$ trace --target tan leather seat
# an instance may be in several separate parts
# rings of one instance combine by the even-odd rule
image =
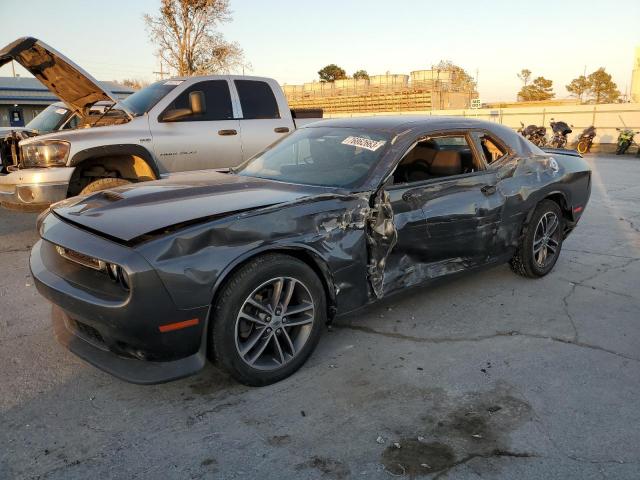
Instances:
[[[461,156],[459,152],[451,150],[441,150],[443,151],[438,151],[434,157],[429,170],[430,175],[435,176],[442,176],[457,175],[462,173],[462,165]]]
[[[410,166],[417,161],[422,160],[428,165],[431,163],[434,157],[437,152],[432,146],[417,144],[412,150],[403,161],[402,164],[406,166]]]

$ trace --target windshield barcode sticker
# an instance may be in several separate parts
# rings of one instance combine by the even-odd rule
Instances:
[[[164,85],[179,85],[185,81],[182,80],[171,80],[164,82]]]
[[[349,136],[344,140],[341,143],[345,145],[350,145],[356,147],[363,148],[371,151],[375,151],[384,145],[387,141],[381,140],[378,141],[360,137]]]
[[[55,110],[55,113],[59,115],[63,115],[67,113],[67,110],[62,108],[60,108]]]

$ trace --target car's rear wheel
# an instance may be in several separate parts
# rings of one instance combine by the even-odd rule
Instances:
[[[291,256],[279,254],[270,254],[256,258],[240,268],[225,284],[212,313],[211,346],[214,360],[240,382],[251,386],[261,386],[270,384],[286,378],[300,368],[316,347],[326,320],[326,302],[324,288],[316,273],[305,263]]]
[[[541,277],[549,273],[557,261],[561,250],[563,238],[563,218],[561,209],[555,201],[545,200],[538,204],[524,234],[521,239],[517,250],[510,262],[511,267],[514,272],[526,277],[532,278]]]
[[[91,182],[84,187],[81,191],[79,195],[87,195],[99,191],[126,185],[131,183],[130,181],[120,178],[112,177],[107,178],[100,178]]]

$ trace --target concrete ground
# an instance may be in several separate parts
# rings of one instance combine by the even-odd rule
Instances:
[[[294,376],[270,387],[250,388],[239,385],[209,365],[200,375],[169,384],[147,387],[126,384],[83,363],[55,343],[49,323],[49,305],[36,293],[27,265],[29,248],[36,240],[33,215],[0,212],[0,479],[41,478],[53,479],[320,478],[324,479],[414,477],[470,479],[484,478],[519,479],[640,479],[640,228],[640,161],[634,158],[590,157],[595,176],[592,199],[580,224],[566,242],[554,271],[544,279],[530,280],[515,276],[506,265],[435,288],[420,289],[339,321],[336,328],[326,334],[309,362]]]

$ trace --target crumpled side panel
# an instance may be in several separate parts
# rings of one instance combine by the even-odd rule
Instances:
[[[394,222],[394,216],[388,192],[380,190],[375,198],[374,205],[369,216],[367,232],[367,241],[369,248],[369,264],[368,269],[369,281],[376,297],[382,298],[384,290],[384,280],[387,257],[397,243],[398,237],[397,231]]]
[[[342,311],[348,311],[369,302],[369,290],[367,280],[367,241],[365,231],[370,209],[366,195],[322,195],[249,212],[181,230],[166,237],[140,245],[136,248],[154,265],[177,305],[183,308],[208,304],[212,301],[213,288],[220,276],[236,264],[238,259],[247,259],[260,252],[292,249],[306,252],[324,264],[327,268],[321,270],[330,276],[329,281],[332,295]]]

